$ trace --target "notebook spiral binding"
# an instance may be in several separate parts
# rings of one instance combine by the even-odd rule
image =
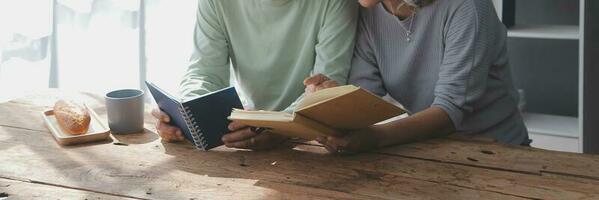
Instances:
[[[180,106],[179,110],[182,114],[187,126],[190,131],[193,141],[196,147],[200,149],[204,149],[207,147],[207,143],[206,139],[202,133],[200,128],[191,111],[189,107],[185,106]]]

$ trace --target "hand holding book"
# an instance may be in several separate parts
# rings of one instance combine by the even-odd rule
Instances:
[[[404,113],[404,110],[363,89],[350,85],[335,87],[337,83],[322,75],[317,75],[304,81],[307,87],[306,94],[298,104],[294,113],[243,110],[238,96],[234,88],[227,88],[186,101],[177,100],[151,83],[147,84],[160,109],[153,112],[154,116],[159,119],[157,127],[162,137],[169,141],[181,141],[181,134],[186,139],[192,142],[198,149],[207,150],[224,144],[229,147],[253,149],[264,149],[277,146],[290,137],[297,137],[312,140],[322,136],[331,137],[340,137],[349,132],[366,128],[376,123]],[[257,127],[270,129],[266,132],[260,134],[248,127]],[[234,123],[228,123],[226,115],[230,119]]]
[[[323,145],[329,152],[337,154],[351,154],[355,153],[369,150],[377,148],[381,146],[381,135],[377,129],[380,128],[375,126],[371,126],[366,128],[358,130],[350,131],[340,136],[327,136],[329,137],[321,136],[317,138],[316,137],[316,141]]]
[[[334,82],[321,75],[317,75],[306,80],[307,89],[307,93],[303,99],[299,102],[294,113],[259,111],[234,110],[229,118],[230,120],[251,126],[268,128],[270,132],[287,136],[313,140],[321,136],[337,136],[342,135],[347,132],[366,128],[378,122],[403,114],[404,110],[361,88],[350,85],[328,88],[324,89],[326,85],[335,86]],[[322,89],[315,92],[310,94],[309,87],[315,89]]]
[[[235,122],[231,122],[228,127],[231,132],[224,135],[222,139],[225,145],[230,148],[234,148],[249,149],[257,150],[270,149],[278,146],[288,139],[287,137],[266,132],[263,132],[264,129],[259,129],[247,126],[241,123]]]
[[[352,154],[391,145],[402,144],[430,138],[439,137],[454,132],[455,130],[448,115],[443,109],[434,106],[404,119],[391,121],[387,123],[382,123],[357,129],[342,131],[342,134],[333,136],[323,135],[317,137],[316,140],[324,146],[329,152],[337,154]],[[325,83],[330,80],[325,76],[317,75],[306,80],[305,83],[312,84],[311,88],[317,90],[328,88]],[[311,92],[307,87],[306,91]]]
[[[310,94],[323,89],[335,87],[339,86],[339,85],[336,81],[332,80],[328,77],[322,74],[319,74],[309,77],[304,80],[305,90],[306,94]]]
[[[229,121],[227,119],[233,108],[239,109],[244,108],[234,87],[225,88],[183,101],[169,94],[152,83],[146,82],[148,89],[154,98],[160,110],[154,111],[154,116],[159,119],[158,126],[159,133],[165,140],[172,141],[180,141],[182,137],[177,133],[182,133],[183,137],[191,142],[197,148],[201,150],[207,150],[223,145],[222,137],[228,130]]]
[[[171,120],[170,116],[166,113],[162,111],[158,108],[156,108],[152,110],[152,114],[157,120],[155,127],[156,128],[159,135],[164,141],[169,142],[179,142],[184,140],[185,139],[181,130],[177,127],[169,124]]]
[[[375,148],[379,146],[379,138],[377,138],[378,134],[375,133],[374,127],[367,127],[369,128],[352,131],[336,136],[320,136],[316,138],[316,141],[320,143],[330,152],[340,154],[350,154],[356,151]],[[328,88],[337,87],[338,83],[335,81],[322,74],[317,74],[304,80],[304,84],[306,87],[306,93],[308,94],[316,92],[316,91]]]
[[[289,137],[283,135],[270,133],[270,132],[257,131],[239,122],[232,122],[229,126],[230,133],[229,133],[222,137],[226,147],[248,149],[269,149],[278,146],[289,138]],[[327,76],[320,74],[304,79],[304,84],[306,87],[306,94],[310,94],[320,90],[338,86],[337,82],[328,78]],[[266,130],[261,128],[257,128],[261,130]]]

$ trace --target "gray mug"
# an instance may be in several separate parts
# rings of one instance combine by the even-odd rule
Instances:
[[[135,89],[126,89],[122,90],[118,90],[107,93],[105,97],[108,119],[108,123],[112,133],[117,134],[142,133],[144,130],[144,91]]]

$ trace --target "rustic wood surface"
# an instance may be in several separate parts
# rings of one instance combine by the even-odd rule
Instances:
[[[462,137],[452,137],[393,147],[377,151],[347,157],[328,155],[321,146],[311,143],[301,144],[294,148],[255,152],[220,147],[208,152],[197,151],[188,143],[163,143],[155,133],[152,116],[146,115],[146,133],[112,136],[110,141],[67,147],[58,145],[44,126],[40,112],[51,106],[59,98],[79,99],[92,107],[104,119],[106,115],[102,98],[92,94],[48,90],[8,102],[0,104],[0,199],[7,195],[9,199],[249,199],[599,199],[599,156],[556,152],[537,149],[503,145],[484,140],[466,139]]]

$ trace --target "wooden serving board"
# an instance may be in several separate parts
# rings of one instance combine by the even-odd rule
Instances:
[[[100,141],[108,139],[110,135],[110,129],[105,126],[98,116],[94,111],[94,110],[85,105],[85,109],[86,108],[90,114],[91,120],[89,129],[87,133],[79,135],[72,135],[64,132],[60,127],[54,114],[54,110],[48,110],[42,113],[43,118],[46,126],[50,131],[59,145],[72,145]]]

